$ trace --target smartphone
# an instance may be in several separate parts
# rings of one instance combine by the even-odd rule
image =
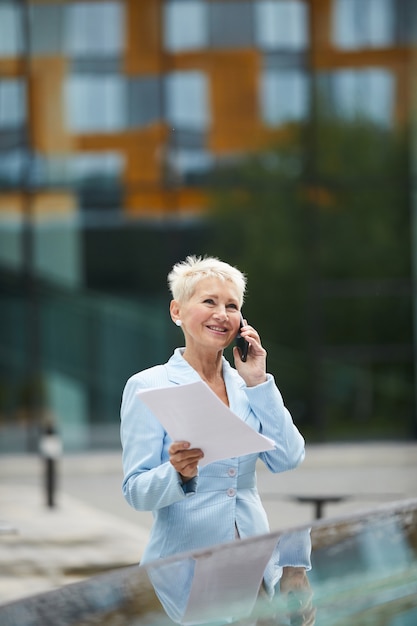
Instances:
[[[241,335],[239,331],[238,333],[235,342],[237,347],[240,349],[241,359],[244,362],[246,362],[248,353],[249,344]],[[243,318],[241,315],[240,329],[244,325]]]

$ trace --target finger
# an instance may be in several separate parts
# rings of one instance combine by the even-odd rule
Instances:
[[[198,462],[203,456],[203,452],[199,449],[193,449],[186,451],[182,452],[178,452],[171,457],[178,463],[189,463]]]
[[[170,455],[175,454],[180,451],[182,451],[186,450],[190,448],[190,442],[184,441],[176,441],[171,444],[171,445],[168,451]]]
[[[179,451],[172,455],[170,455],[170,461],[174,468],[182,474],[184,469],[191,465],[195,467],[197,466],[203,456],[203,452],[199,449],[189,449],[191,450]]]

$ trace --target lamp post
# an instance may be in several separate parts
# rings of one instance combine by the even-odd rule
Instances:
[[[49,424],[46,428],[40,439],[40,451],[41,455],[44,460],[44,482],[46,498],[46,503],[49,508],[53,508],[56,502],[55,498],[57,482],[57,462],[61,455],[62,451],[62,444],[60,439],[53,426]]]

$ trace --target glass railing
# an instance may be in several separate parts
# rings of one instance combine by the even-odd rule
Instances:
[[[358,626],[410,626],[417,622],[417,499],[388,505],[359,515],[317,521],[310,525],[217,546],[156,561],[143,566],[133,566],[97,576],[56,590],[0,606],[0,623],[4,626],[87,626],[95,624],[102,626],[122,626],[180,624],[191,626],[199,624],[234,624],[266,626],[312,626]]]

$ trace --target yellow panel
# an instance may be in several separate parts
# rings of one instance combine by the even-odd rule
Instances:
[[[166,141],[167,131],[165,126],[161,124],[155,124],[155,125],[129,133],[126,146],[127,154],[127,161],[125,175],[125,182],[128,186],[134,184],[162,184],[163,180],[164,160],[164,146]]]
[[[178,191],[177,196],[178,207],[180,208],[181,212],[185,211],[187,212],[194,211],[198,212],[207,208],[209,200],[207,194],[203,190],[194,188],[183,188]]]
[[[258,52],[254,50],[241,50],[239,51],[224,51],[211,53],[209,71],[212,118],[209,139],[209,148],[216,153],[248,149],[257,146],[260,140],[260,129],[258,105],[258,84],[261,60]]]
[[[308,4],[310,19],[311,46],[313,50],[319,48],[327,48],[331,45],[332,37],[332,10],[333,0],[311,0]]]
[[[162,184],[162,177],[164,165],[163,152],[167,134],[166,126],[162,124],[154,124],[142,129],[135,129],[121,133],[111,134],[77,135],[74,139],[74,148],[80,152],[118,151],[124,155],[126,162],[124,176],[124,181],[126,185],[147,184]]]
[[[38,217],[56,215],[63,215],[73,214],[77,209],[77,202],[75,196],[70,192],[63,192],[52,191],[48,192],[40,192],[35,194],[33,198],[33,213]]]
[[[74,213],[77,209],[77,202],[75,196],[70,192],[60,192],[52,191],[50,192],[42,192],[34,193],[28,196],[21,192],[4,193],[0,195],[0,213],[18,213],[22,214],[27,212],[34,217],[65,215]]]
[[[163,190],[154,188],[152,189],[140,189],[126,193],[126,202],[125,209],[127,214],[133,216],[144,215],[154,215],[170,213],[175,213],[176,215],[189,214],[198,214],[207,207],[208,203],[207,195],[200,190],[183,188],[176,190]]]
[[[0,214],[11,213],[23,213],[24,203],[23,195],[18,192],[13,192],[9,193],[0,193]]]
[[[329,48],[325,50],[318,49],[313,55],[313,62],[314,68],[320,70],[327,69],[350,68],[373,67],[386,67],[391,70],[398,64],[408,64],[410,61],[410,50],[405,48],[389,48],[376,50],[342,51],[336,48]]]
[[[139,189],[132,191],[128,191],[125,195],[125,210],[127,214],[133,216],[140,215],[159,214],[169,212],[170,208],[177,206],[175,195],[171,192],[164,191],[155,187],[151,189]]]
[[[5,78],[23,76],[24,72],[24,64],[22,60],[16,57],[10,58],[0,58],[0,77]]]
[[[64,153],[70,150],[72,145],[71,137],[65,126],[65,103],[63,89],[64,80],[67,70],[67,61],[61,57],[35,57],[31,63],[31,116],[32,124],[31,133],[34,149],[45,154]]]
[[[162,60],[161,19],[162,4],[162,0],[126,0],[126,40],[125,73],[129,75],[134,75],[144,73],[156,73],[160,71]]]

